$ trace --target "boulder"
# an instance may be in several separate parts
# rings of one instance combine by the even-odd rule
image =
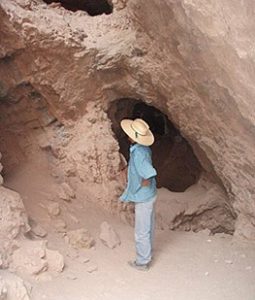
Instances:
[[[28,241],[24,241],[20,244],[20,248],[15,251],[12,256],[11,269],[17,272],[23,272],[29,275],[39,275],[47,271],[49,274],[54,273],[59,273],[63,271],[64,265],[64,259],[62,255],[57,251],[48,249],[47,246],[47,241],[30,241],[26,240]]]
[[[121,243],[120,239],[118,235],[112,227],[112,226],[107,223],[108,222],[103,222],[100,227],[100,239],[104,245],[112,249],[121,244]]]
[[[38,275],[38,274],[47,270],[48,266],[46,258],[46,246],[44,241],[36,241],[30,242],[25,243],[22,244],[20,248],[13,252],[12,259],[11,268],[17,271],[24,272],[30,275]]]
[[[62,255],[57,251],[46,249],[46,258],[48,265],[48,271],[52,272],[56,272],[58,273],[62,272],[65,264],[64,263],[64,259],[63,255]]]
[[[30,218],[29,221],[29,223],[31,227],[31,232],[34,236],[42,238],[46,236],[47,235],[47,231],[41,226],[43,225],[41,225],[34,220]]]
[[[0,258],[1,262],[0,264],[2,268],[8,267],[10,257],[14,250],[16,246],[15,239],[30,231],[30,228],[27,215],[21,198],[19,194],[0,185]]]
[[[82,228],[80,229],[79,229],[67,232],[66,239],[67,242],[72,246],[77,249],[83,248],[88,249],[92,247],[95,243],[95,241],[87,229]]]
[[[0,300],[30,300],[30,296],[32,288],[29,283],[25,282],[19,277],[6,271],[4,271],[0,273]]]
[[[2,186],[0,189],[0,239],[2,237],[10,239],[16,238],[17,236],[30,230],[30,227],[28,223],[28,219],[25,210],[22,200],[19,194]]]
[[[7,300],[7,295],[8,291],[6,283],[3,279],[4,278],[0,277],[0,300]]]

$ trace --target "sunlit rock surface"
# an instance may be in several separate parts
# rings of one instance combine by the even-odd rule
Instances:
[[[229,206],[234,209],[237,217],[235,225],[236,233],[251,238],[255,238],[255,206],[254,197],[255,181],[254,177],[255,161],[254,97],[255,59],[255,23],[254,19],[255,5],[253,0],[204,1],[200,0],[163,1],[147,0],[113,1],[113,12],[92,17],[85,11],[70,11],[58,5],[48,5],[42,1],[18,0],[0,1],[0,66],[1,152],[6,158],[2,163],[9,171],[14,170],[17,162],[38,156],[38,149],[52,155],[57,163],[54,168],[59,172],[63,171],[66,177],[72,177],[81,191],[86,190],[87,197],[115,211],[123,209],[116,200],[124,185],[119,179],[120,162],[118,143],[111,129],[111,120],[106,113],[112,101],[123,98],[140,99],[162,111],[172,122],[190,144],[209,180],[218,185],[227,196]],[[20,132],[17,139],[17,127]]]

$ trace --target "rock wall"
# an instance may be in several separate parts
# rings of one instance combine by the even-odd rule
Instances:
[[[151,47],[155,57],[153,67],[157,66],[157,76],[152,76],[152,85],[157,87],[160,94],[167,95],[165,103],[172,119],[178,126],[190,142],[205,170],[209,172],[214,172],[221,181],[238,214],[238,218],[236,226],[238,232],[247,236],[254,238],[254,187],[255,183],[254,176],[254,109],[252,104],[255,93],[252,83],[254,76],[255,67],[254,62],[255,58],[251,35],[255,27],[255,23],[251,15],[255,8],[254,1],[227,1],[223,2],[207,1],[207,2],[187,0],[176,3],[169,1],[155,2],[150,6],[143,2],[133,6],[132,13],[135,19],[144,21],[137,23],[150,37],[156,47]],[[149,72],[147,67],[152,64],[144,63],[145,73]]]
[[[221,188],[215,184],[210,183],[202,176],[198,183],[188,188],[182,193],[175,193],[163,188],[159,189],[158,196],[159,201],[156,207],[156,218],[158,227],[162,229],[181,230],[187,231],[191,230],[196,232],[205,229],[209,229],[212,234],[222,232],[232,234],[235,228],[235,213],[228,200],[225,194],[223,193]]]
[[[8,102],[16,88],[27,82],[44,100],[48,112],[64,125],[68,136],[55,135],[54,143],[60,168],[64,174],[76,183],[78,189],[85,189],[89,198],[101,202],[103,206],[110,206],[114,211],[122,209],[116,199],[124,185],[118,179],[120,163],[118,145],[111,131],[111,125],[106,113],[111,102],[117,99],[126,98],[141,99],[164,112],[190,143],[208,178],[216,183],[228,197],[228,203],[237,213],[236,233],[252,238],[255,236],[254,177],[255,158],[254,117],[253,99],[255,95],[253,80],[255,71],[254,34],[255,23],[253,16],[255,5],[253,0],[216,2],[212,0],[206,2],[189,0],[174,1],[134,0],[113,2],[114,9],[112,14],[93,17],[82,11],[70,12],[61,7],[49,6],[42,2],[29,0],[7,1],[0,0],[0,15],[1,22],[0,39],[0,102],[4,103]],[[50,141],[48,147],[54,148]],[[47,125],[44,130],[49,131]]]
[[[28,219],[25,210],[22,200],[19,194],[4,187],[3,186],[3,178],[0,173],[0,269],[8,267],[9,263],[10,257],[17,246],[15,239],[21,236],[30,230],[30,227],[28,223]],[[3,167],[0,162],[0,172],[2,171]],[[2,157],[0,152],[0,159]]]
[[[22,200],[19,194],[15,192],[5,188],[2,185],[0,188],[0,243],[0,268],[4,268],[8,266],[10,257],[13,251],[17,248],[17,244],[14,240],[30,230],[30,226],[28,225],[28,221],[27,216],[23,204]]]

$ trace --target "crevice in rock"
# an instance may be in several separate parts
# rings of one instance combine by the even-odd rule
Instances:
[[[54,3],[58,3],[63,7],[68,10],[75,12],[79,10],[81,11],[85,11],[91,16],[95,16],[103,14],[111,14],[113,11],[113,5],[109,2],[111,1],[103,0],[42,0],[48,4]]]
[[[151,129],[155,136],[155,143],[152,145],[153,159],[154,164],[158,172],[157,183],[158,181],[158,187],[164,187],[175,192],[183,192],[190,186],[197,182],[201,174],[202,168],[191,147],[180,132],[168,118],[165,114],[153,106],[147,104],[140,100],[127,98],[119,99],[112,102],[108,110],[108,115],[112,123],[112,129],[118,142],[120,147],[120,151],[128,161],[129,155],[129,144],[125,134],[124,134],[119,125],[121,120],[125,118],[142,118],[149,124]]]

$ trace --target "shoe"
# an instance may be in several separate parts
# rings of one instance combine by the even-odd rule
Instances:
[[[144,271],[148,271],[149,269],[149,264],[145,264],[141,265],[137,264],[136,261],[128,261],[129,266],[132,266],[130,267],[137,269],[135,270]]]

